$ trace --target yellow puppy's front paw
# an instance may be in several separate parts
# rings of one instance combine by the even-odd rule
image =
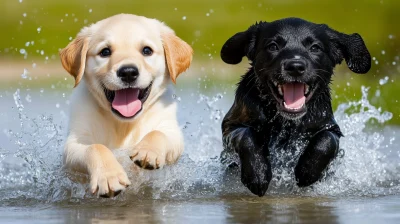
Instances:
[[[142,168],[151,170],[155,169],[159,169],[163,167],[165,164],[165,155],[164,155],[153,150],[139,149],[134,149],[131,154],[130,159],[138,166]]]
[[[93,173],[90,177],[90,189],[93,194],[97,193],[101,197],[108,198],[117,196],[119,194],[128,187],[131,183],[128,178],[126,173],[120,164],[111,167],[103,168],[99,169]]]

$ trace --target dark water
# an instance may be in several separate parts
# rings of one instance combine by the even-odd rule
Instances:
[[[229,107],[233,97],[225,94],[212,94],[204,95],[188,92],[179,92],[174,97],[180,104],[179,120],[185,135],[186,146],[184,154],[178,164],[156,171],[145,171],[133,168],[131,162],[123,149],[116,150],[115,154],[128,172],[132,184],[126,192],[114,199],[101,199],[89,194],[86,189],[85,177],[74,174],[66,174],[62,169],[61,158],[63,141],[66,135],[66,127],[68,116],[68,95],[61,92],[21,91],[0,92],[0,118],[0,199],[0,222],[9,223],[174,223],[376,223],[400,223],[400,188],[399,127],[383,127],[384,122],[391,119],[392,115],[370,105],[366,97],[367,91],[363,90],[365,97],[356,102],[351,102],[341,105],[336,112],[336,117],[346,137],[341,140],[341,147],[345,149],[345,154],[332,165],[335,174],[311,187],[300,189],[295,185],[292,171],[276,167],[274,171],[274,177],[266,196],[261,198],[252,195],[240,182],[235,170],[227,174],[218,161],[221,145],[220,121]]]

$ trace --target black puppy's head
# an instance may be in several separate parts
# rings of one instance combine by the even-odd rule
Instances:
[[[231,64],[240,63],[243,57],[247,56],[253,66],[257,84],[262,94],[273,95],[272,100],[276,101],[277,108],[281,115],[288,119],[298,119],[307,113],[307,105],[320,94],[329,94],[329,86],[335,65],[340,64],[344,58],[349,68],[356,73],[367,73],[372,65],[370,55],[360,35],[356,34],[347,35],[336,31],[323,24],[316,24],[297,18],[288,18],[271,22],[261,22],[252,26],[246,31],[235,34],[225,43],[221,51],[221,56],[224,62]]]

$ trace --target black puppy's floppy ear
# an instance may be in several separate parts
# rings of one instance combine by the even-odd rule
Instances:
[[[251,60],[254,60],[255,54],[254,50],[256,39],[257,31],[259,25],[266,22],[261,22],[261,23],[253,25],[247,30],[242,32],[237,33],[225,42],[221,50],[221,57],[224,62],[230,64],[237,64],[241,62],[243,57],[246,56]]]
[[[349,35],[332,30],[331,29],[330,35],[339,51],[340,52],[335,52],[335,62],[339,65],[344,58],[350,70],[356,73],[362,74],[366,73],[370,70],[371,66],[371,57],[369,52],[363,40],[360,35],[356,33]]]

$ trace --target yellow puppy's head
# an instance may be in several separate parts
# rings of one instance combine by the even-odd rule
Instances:
[[[185,42],[176,36],[173,30],[157,20],[128,14],[119,14],[100,21],[88,27],[84,27],[73,41],[60,52],[61,59],[63,66],[75,79],[75,87],[83,78],[88,88],[101,107],[111,111],[117,117],[124,120],[133,118],[139,113],[150,94],[155,96],[160,91],[164,90],[170,79],[175,83],[177,77],[189,67],[192,59],[192,48]]]

